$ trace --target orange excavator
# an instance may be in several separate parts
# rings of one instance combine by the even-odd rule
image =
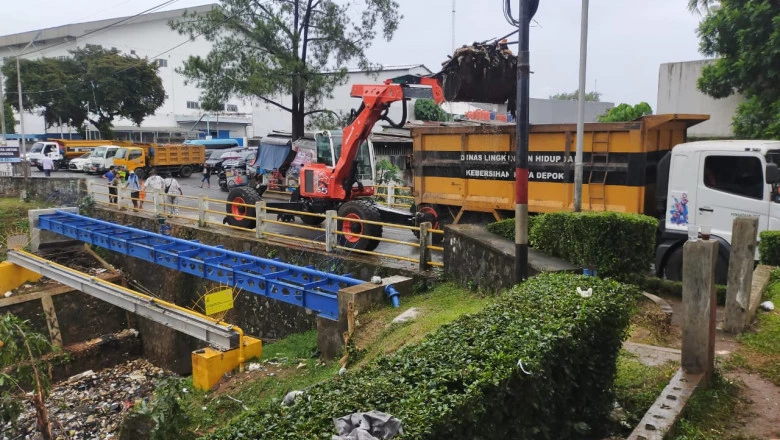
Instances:
[[[450,64],[465,65],[464,73],[452,74],[453,68],[445,75],[441,73],[431,77],[408,75],[387,80],[381,85],[353,85],[351,97],[361,98],[362,102],[352,121],[339,136],[331,136],[317,140],[317,162],[302,166],[300,172],[299,187],[293,193],[290,202],[267,202],[267,207],[320,214],[330,210],[338,210],[338,229],[344,233],[339,235],[340,244],[359,250],[374,250],[380,242],[372,237],[382,237],[382,226],[375,223],[362,223],[354,220],[411,225],[424,221],[436,221],[426,213],[412,213],[376,204],[373,198],[375,188],[362,182],[360,170],[371,164],[367,154],[362,154],[368,148],[368,139],[376,123],[384,119],[396,128],[406,124],[407,100],[421,98],[433,99],[438,105],[446,100],[442,83],[452,100],[465,100],[504,103],[514,95],[513,84],[506,81],[484,81],[497,76],[484,74],[494,72],[497,68],[474,70],[473,57],[484,57],[484,46],[475,45],[479,50],[470,49],[451,59]],[[255,228],[255,204],[261,197],[252,187],[232,188],[228,197],[227,214],[223,222],[233,226]],[[496,65],[496,53],[501,55],[500,71],[513,71],[515,58],[507,55],[504,48],[498,43],[488,47],[494,57],[485,61]],[[388,113],[391,103],[404,101],[402,121],[397,123],[389,119]],[[300,215],[301,221],[310,226],[324,222],[324,217]],[[506,90],[496,95],[496,89]],[[484,100],[474,99],[484,95]],[[458,99],[464,95],[469,99]]]

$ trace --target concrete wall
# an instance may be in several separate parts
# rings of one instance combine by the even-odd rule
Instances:
[[[463,285],[473,288],[479,288],[489,292],[496,292],[513,286],[515,257],[514,243],[489,232],[482,225],[460,224],[445,227],[444,250],[445,273],[448,277]],[[529,277],[544,272],[580,272],[579,268],[565,261],[545,255],[533,249],[529,249],[528,268]]]
[[[69,195],[64,199],[70,198],[70,194],[85,194],[87,189],[86,186],[86,180],[82,178],[36,177],[30,177],[29,181],[30,183],[28,195],[30,198],[38,200],[46,200],[57,190]],[[0,197],[19,197],[25,187],[24,178],[20,177],[16,177],[0,176]]]
[[[696,138],[716,138],[733,137],[731,123],[737,107],[745,99],[740,95],[735,95],[722,99],[714,99],[699,91],[697,87],[697,82],[701,75],[702,69],[707,65],[712,64],[715,60],[701,60],[696,61],[662,64],[659,69],[658,94],[656,113],[661,114],[665,113],[710,114],[710,120],[694,126],[688,129],[688,136]]]

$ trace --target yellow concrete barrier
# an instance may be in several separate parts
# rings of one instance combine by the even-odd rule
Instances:
[[[0,295],[6,292],[17,288],[23,284],[29,282],[36,282],[42,278],[42,275],[12,263],[6,261],[0,263]]]
[[[196,389],[207,391],[211,389],[218,383],[225,373],[235,370],[239,365],[239,348],[222,352],[211,348],[206,348],[192,352],[192,369],[193,385]],[[262,341],[245,335],[243,338],[244,347],[243,352],[244,359],[250,359],[262,356]]]

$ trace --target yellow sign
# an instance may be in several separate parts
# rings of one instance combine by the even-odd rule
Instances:
[[[232,309],[234,304],[233,297],[233,289],[226,289],[205,295],[205,311],[206,315],[211,315]]]

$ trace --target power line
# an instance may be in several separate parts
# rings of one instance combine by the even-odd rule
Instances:
[[[132,20],[156,10],[171,5],[179,0],[167,0],[167,1],[132,16],[126,17],[117,21],[96,29],[74,38],[73,40],[65,40],[59,43],[32,51],[26,53],[25,56],[46,51],[65,44],[70,44],[74,43],[80,39],[84,39],[86,37],[109,29],[118,25]]]

